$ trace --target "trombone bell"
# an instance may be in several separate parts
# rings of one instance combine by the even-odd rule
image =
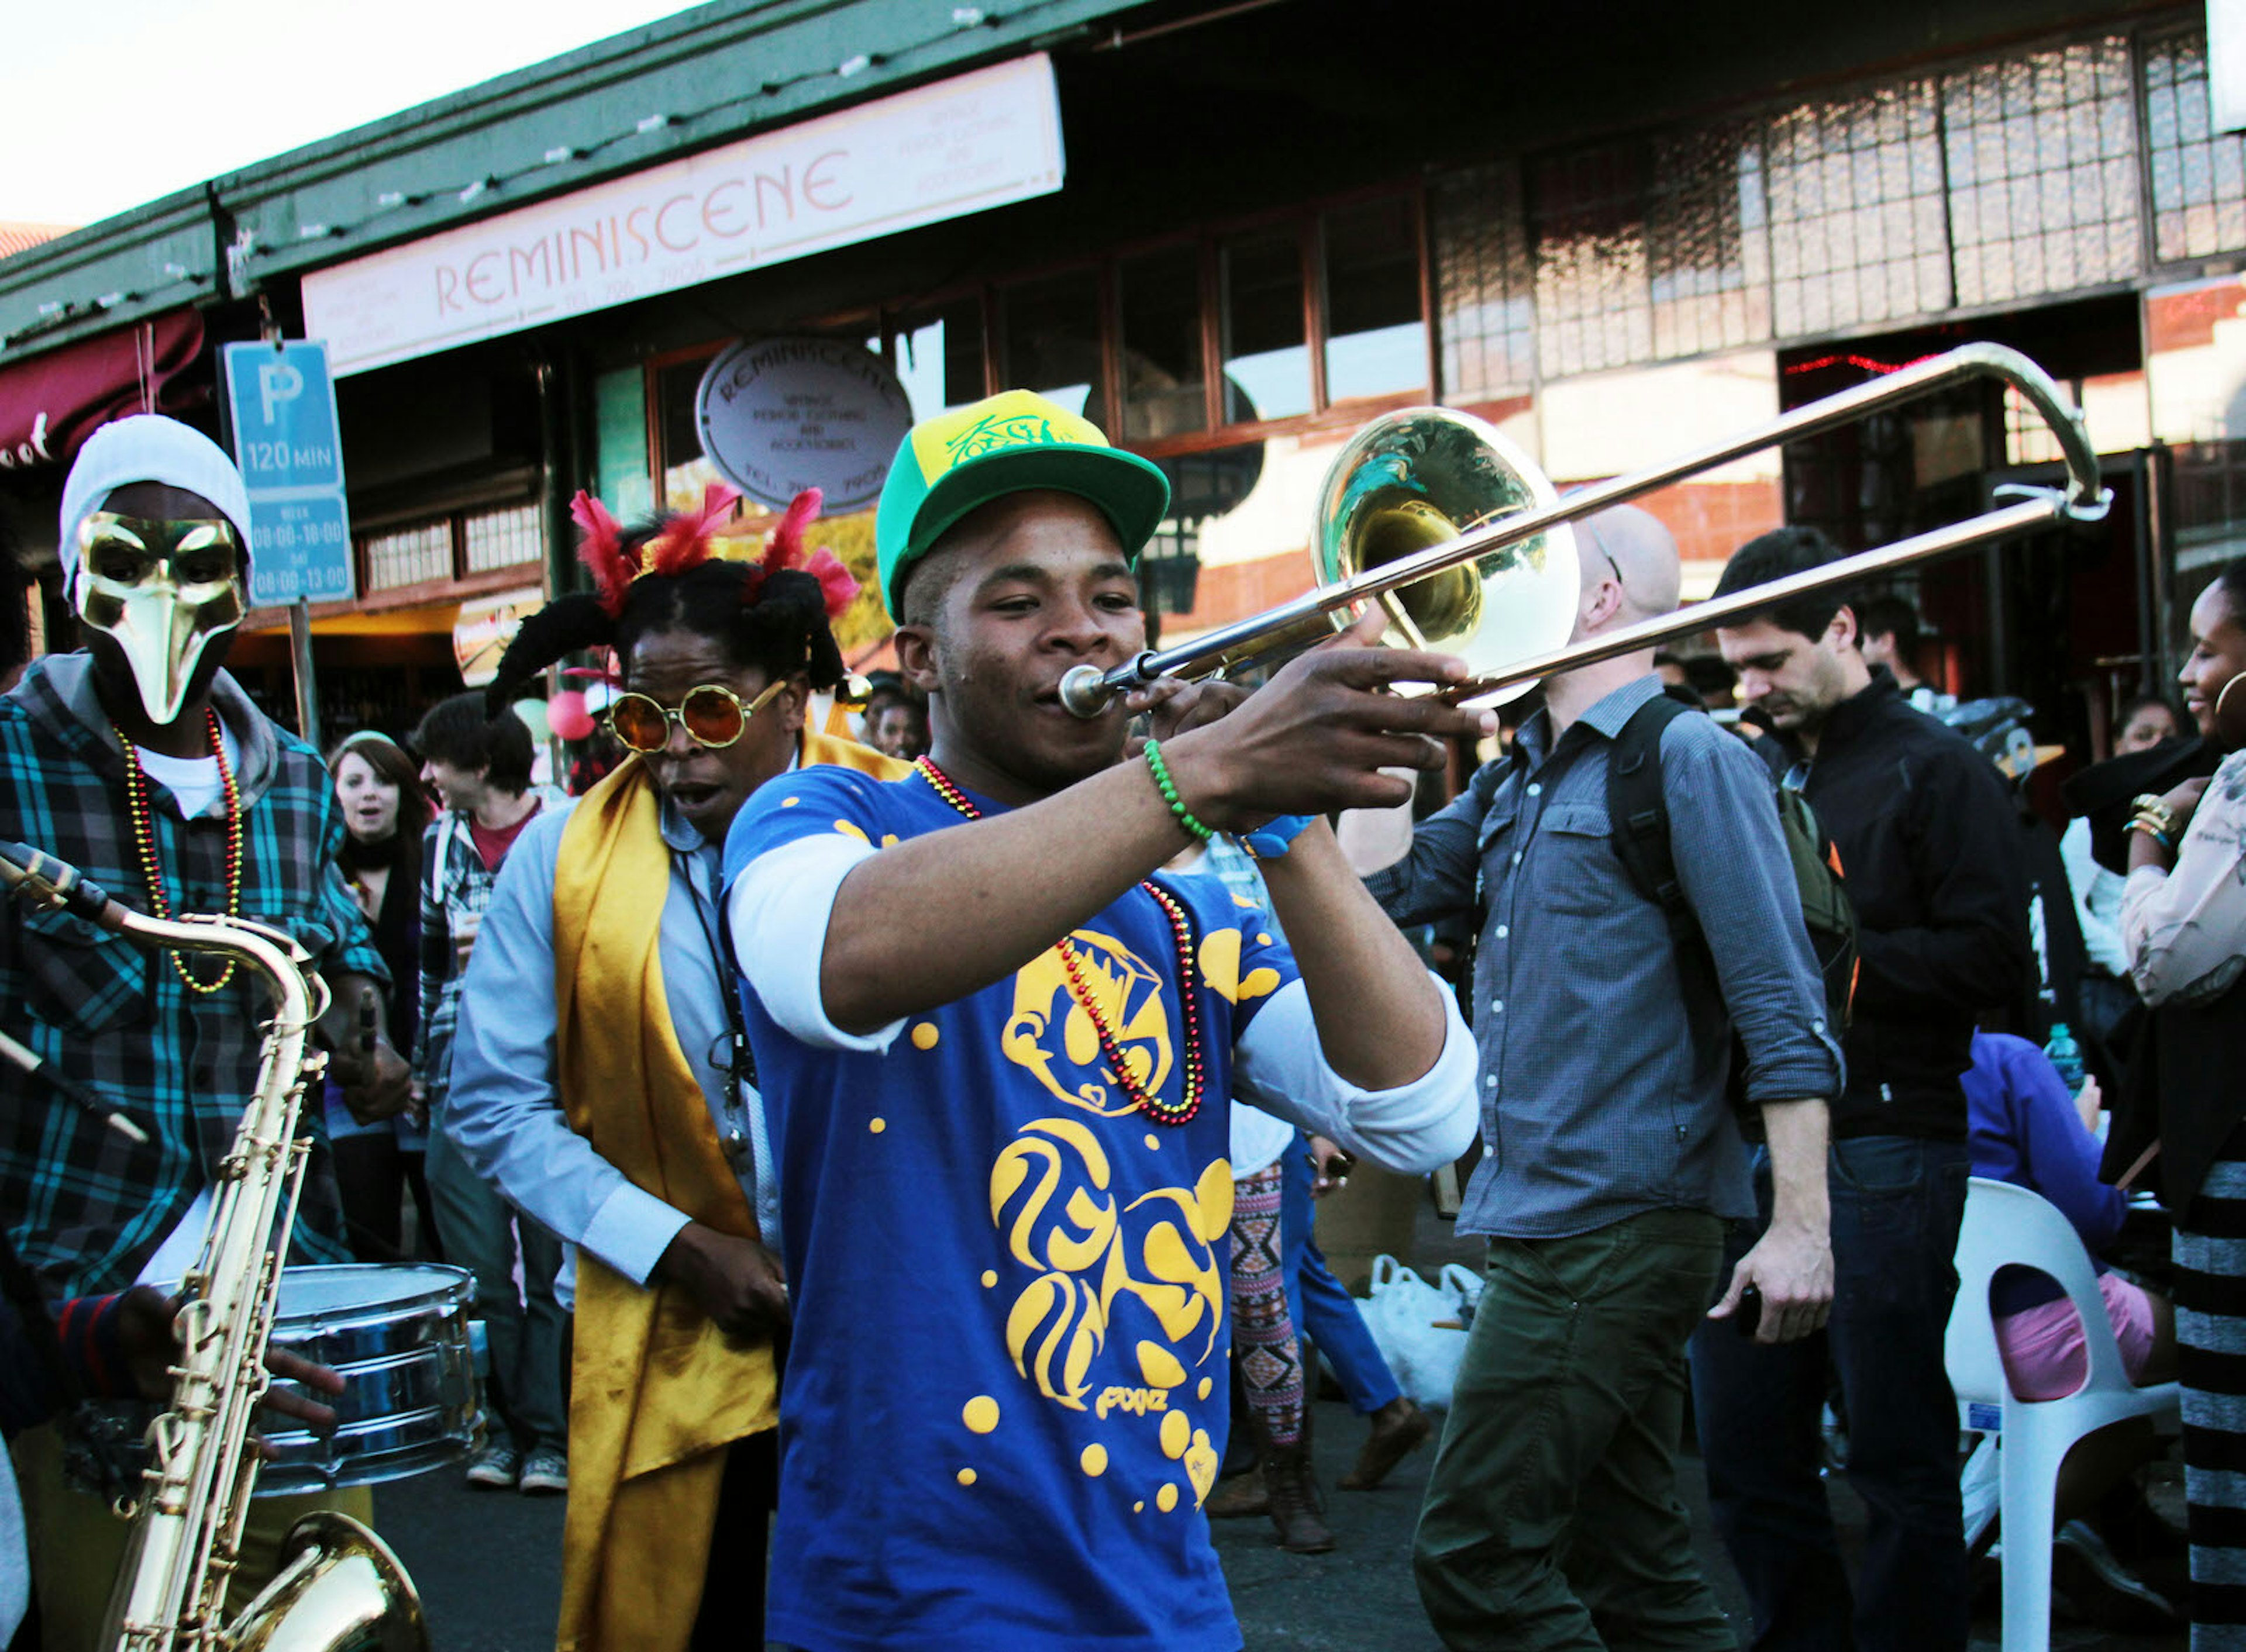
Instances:
[[[1361,430],[1335,459],[1321,486],[1314,557],[1318,584],[1334,586],[1514,515],[1553,506],[1557,497],[1548,479],[1513,443],[1485,421],[1449,410],[1422,406],[1383,416]],[[1515,659],[1561,647],[1572,634],[1580,595],[1576,547],[1570,528],[1562,523],[1530,538],[1494,549],[1376,596],[1389,622],[1382,640],[1393,646],[1458,654],[1479,676]],[[1357,605],[1329,615],[1337,629],[1349,624],[1363,608]],[[1524,683],[1484,700],[1494,704],[1528,691]]]

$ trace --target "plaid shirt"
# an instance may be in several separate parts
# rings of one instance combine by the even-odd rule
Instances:
[[[411,1066],[430,1106],[438,1106],[448,1092],[451,1055],[464,978],[453,937],[471,917],[478,927],[489,906],[497,872],[487,867],[474,843],[469,817],[446,809],[425,829],[419,915],[421,958],[419,1016]],[[541,785],[529,791],[542,812],[568,803],[566,796]]]
[[[267,1007],[262,984],[244,969],[215,995],[190,994],[167,959],[63,913],[33,913],[14,901],[0,904],[0,1027],[149,1130],[151,1144],[136,1146],[18,1074],[0,1095],[0,1211],[24,1259],[64,1295],[99,1294],[125,1288],[186,1213],[232,1145],[243,1108],[256,1084]],[[125,757],[95,694],[88,656],[80,652],[38,660],[0,704],[0,839],[19,840],[70,861],[126,905],[153,910],[126,806]],[[213,703],[235,743],[243,826],[241,914],[292,934],[330,981],[345,972],[389,979],[335,858],[344,828],[319,756],[262,716],[228,675],[219,675]],[[169,792],[152,780],[148,788],[157,858],[174,913],[225,911],[228,831],[222,797],[185,821]],[[309,1177],[296,1237],[305,1260],[348,1261],[329,1178]],[[219,966],[196,960],[205,979]]]

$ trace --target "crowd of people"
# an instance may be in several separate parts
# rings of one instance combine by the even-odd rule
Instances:
[[[1014,391],[923,423],[900,448],[877,513],[875,572],[898,660],[847,726],[820,713],[847,678],[832,628],[858,582],[815,538],[815,497],[745,556],[723,534],[738,496],[629,526],[582,494],[573,508],[590,585],[525,621],[488,685],[318,754],[260,714],[221,668],[247,591],[247,502],[223,452],[170,418],[126,418],[84,445],[62,502],[64,582],[85,646],[35,660],[0,704],[0,843],[30,842],[150,913],[227,912],[286,932],[331,990],[291,1262],[444,1261],[473,1275],[490,1359],[470,1486],[566,1495],[559,1645],[575,1652],[761,1644],[813,1651],[1016,1645],[1233,1649],[1241,1639],[1206,1519],[1261,1517],[1291,1552],[1333,1548],[1310,1450],[1316,1346],[1367,1430],[1344,1485],[1373,1486],[1433,1437],[1315,1244],[1311,1210],[1361,1159],[1419,1175],[1478,1152],[1457,1220],[1487,1260],[1417,1528],[1413,1574],[1434,1631],[1452,1647],[1738,1646],[1694,1548],[1678,1465],[1689,1417],[1754,1647],[1962,1648],[1975,1594],[1944,1340],[1969,1177],[2012,1180],[2052,1200],[2094,1254],[2115,1243],[2129,1186],[2158,1191],[2175,1246],[2144,1278],[2100,1261],[2102,1297],[2133,1380],[2182,1382],[2189,1587],[2149,1570],[2183,1540],[2145,1506],[2146,1432],[2085,1441],[2061,1484],[2063,1583],[2189,1616],[2195,1647],[2246,1646],[2246,561],[2225,568],[2194,605],[2183,700],[2122,707],[2113,760],[2079,774],[2050,878],[2021,847],[2033,746],[2020,713],[1936,691],[1908,602],[1827,587],[1715,631],[1712,654],[1625,653],[1555,676],[1518,724],[1392,686],[1462,681],[1459,659],[1378,646],[1376,613],[1254,688],[1160,682],[1086,719],[1059,704],[1066,670],[1127,662],[1144,643],[1133,560],[1169,506],[1162,472],[1045,398]],[[245,974],[13,907],[0,914],[0,1025],[30,1060],[0,1126],[0,1401],[15,1472],[0,1475],[0,1607],[58,1649],[92,1643],[125,1539],[71,1463],[86,1396],[161,1392],[172,1288],[192,1267],[263,1037]],[[1655,516],[1624,506],[1580,523],[1574,640],[1593,643],[1680,605],[1678,547]],[[547,788],[515,702],[554,665],[586,658],[611,670],[603,759]],[[2045,1398],[2081,1383],[2087,1329],[2041,1276],[2008,1280],[1991,1309],[2016,1391]],[[246,1600],[306,1507],[372,1512],[365,1490],[258,1501],[232,1587]],[[1738,551],[1719,595],[1806,572],[1840,554],[1813,530],[1780,529]],[[1414,825],[1415,776],[1483,742],[1498,752]],[[1837,1455],[1868,1523],[1853,1567],[1836,1533],[1825,1472]],[[322,1422],[333,1376],[276,1350],[296,1415]],[[1390,821],[1388,853],[1344,855],[1340,818]],[[1456,960],[1439,979],[1407,936],[1433,928]],[[2060,1070],[2076,1027],[2094,1078]]]

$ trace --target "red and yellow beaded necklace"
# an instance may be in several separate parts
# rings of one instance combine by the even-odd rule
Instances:
[[[128,805],[137,848],[153,916],[168,920],[171,908],[158,858],[146,780],[133,742],[112,724],[125,756]],[[214,710],[206,710],[211,750],[217,762],[227,806],[228,832],[226,916],[239,917],[243,836],[242,806],[235,777],[225,752],[220,722]],[[175,950],[167,954],[182,982],[194,992],[213,995],[226,987],[235,971],[236,962],[229,958],[214,981],[204,982],[196,976]]]
[[[1206,1074],[1199,1019],[1198,996],[1194,989],[1194,947],[1189,916],[1175,896],[1151,880],[1141,880],[1137,887],[1153,898],[1170,925],[1176,953],[1183,1024],[1184,1059],[1180,1098],[1174,1104],[1147,1088],[1126,1064],[1119,1040],[1086,982],[1082,962],[1069,937],[1064,936],[1054,943],[1073,998],[1091,1023],[1107,1065],[1125,1095],[1154,1122],[1179,1127],[1191,1121],[1199,1112],[1205,1091]],[[942,799],[970,820],[983,819],[981,810],[926,756],[914,766]]]

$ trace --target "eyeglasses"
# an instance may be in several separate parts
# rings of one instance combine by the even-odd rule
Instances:
[[[1616,587],[1626,597],[1630,595],[1617,561],[1587,520],[1578,525],[1580,537],[1589,539],[1592,546],[1607,562]]]
[[[738,694],[720,684],[702,684],[688,690],[676,708],[665,706],[644,693],[629,692],[616,697],[607,712],[609,728],[620,742],[635,751],[650,753],[661,751],[668,744],[670,724],[675,720],[691,739],[704,748],[725,749],[738,742],[745,731],[750,717],[762,709],[787,684],[783,676],[772,682],[753,701],[745,703]]]

